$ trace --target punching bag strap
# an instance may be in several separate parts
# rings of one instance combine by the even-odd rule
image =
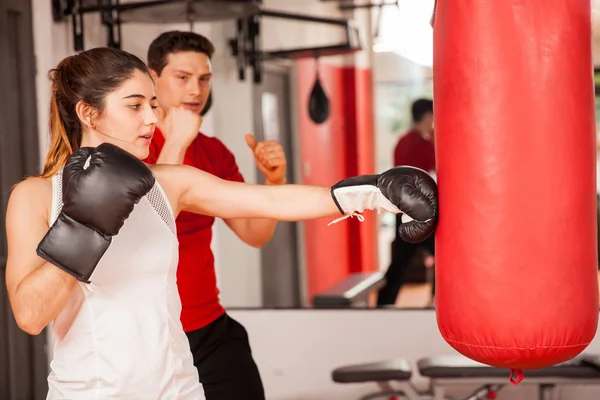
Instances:
[[[516,386],[517,385],[522,381],[524,377],[524,373],[519,369],[511,369],[510,372],[510,380],[511,384]]]
[[[430,20],[430,24],[432,28],[434,27],[435,19],[436,14],[437,0],[435,0],[432,15]]]

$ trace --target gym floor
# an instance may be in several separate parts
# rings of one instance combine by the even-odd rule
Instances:
[[[403,286],[396,300],[396,306],[400,308],[425,308],[430,306],[431,302],[431,284],[427,283],[423,284],[408,284]]]

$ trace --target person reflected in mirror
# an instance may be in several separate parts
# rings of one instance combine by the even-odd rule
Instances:
[[[406,242],[401,238],[398,229],[395,229],[395,238],[391,245],[391,261],[385,275],[386,283],[378,293],[377,306],[391,306],[396,304],[400,292],[406,283],[415,280],[421,282],[425,281],[427,276],[433,276],[435,248],[434,243],[434,234],[427,238],[424,242],[416,244]],[[436,166],[434,142],[434,127],[433,100],[425,98],[421,98],[414,101],[411,106],[412,125],[410,130],[403,135],[398,141],[394,151],[394,166],[404,165],[416,167],[428,172],[435,177]],[[423,271],[418,279],[410,279],[410,271],[416,267]],[[435,280],[431,278],[431,299],[429,305],[434,304],[435,292]],[[396,217],[396,228],[402,223],[399,213]]]

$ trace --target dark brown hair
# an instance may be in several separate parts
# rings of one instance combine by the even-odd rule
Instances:
[[[170,31],[163,33],[153,40],[149,47],[147,57],[148,66],[156,72],[160,76],[167,63],[168,55],[173,53],[189,51],[204,53],[211,59],[215,51],[214,46],[208,38],[197,33],[186,31]]]
[[[49,149],[41,176],[47,178],[53,176],[65,164],[72,153],[80,147],[82,136],[82,125],[76,112],[76,104],[81,101],[96,108],[99,115],[105,108],[105,99],[108,94],[117,89],[138,70],[149,75],[148,68],[142,60],[135,56],[124,51],[111,48],[100,47],[91,49],[63,59],[56,68],[50,71],[50,79],[52,83],[50,110],[50,127],[51,141]]]
[[[420,122],[427,113],[433,113],[433,101],[430,99],[420,98],[422,99],[418,99],[412,103],[411,111],[413,122]]]

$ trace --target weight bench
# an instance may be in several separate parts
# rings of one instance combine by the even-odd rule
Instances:
[[[420,375],[429,379],[429,388],[424,391],[417,390],[411,383],[413,372],[410,362],[405,359],[397,359],[383,362],[345,366],[334,370],[332,374],[333,381],[339,383],[352,383],[375,382],[381,390],[364,396],[358,400],[366,400],[394,396],[398,399],[415,400],[452,400],[446,393],[446,387],[476,385],[476,390],[460,400],[479,400],[495,398],[495,394],[509,383],[510,370],[493,367],[473,361],[461,355],[445,355],[443,356],[429,357],[418,360],[417,364]],[[524,371],[525,377],[521,384],[534,384],[539,386],[539,400],[551,400],[556,387],[560,385],[593,384],[600,384],[600,356],[582,356],[554,366],[537,370]],[[397,383],[397,389],[392,388],[392,382]]]
[[[430,386],[434,400],[446,400],[445,387],[460,385],[479,385],[478,389],[467,399],[486,399],[489,393],[496,392],[508,384],[510,371],[506,369],[493,367],[474,361],[460,355],[448,355],[420,359],[417,363],[420,375],[430,379]],[[594,368],[584,361],[583,357],[577,357],[569,361],[553,366],[536,370],[529,370],[523,371],[525,377],[521,384],[538,384],[540,400],[551,400],[555,387],[561,385],[592,384],[600,384],[600,371]]]
[[[381,390],[363,396],[358,400],[368,400],[386,396],[389,397],[395,396],[411,400],[421,400],[422,396],[418,392],[411,384],[412,372],[412,366],[409,360],[399,358],[382,362],[352,365],[342,367],[335,369],[332,373],[332,380],[337,383],[354,383],[375,382]],[[391,382],[397,383],[397,390],[392,387]]]
[[[339,308],[364,308],[368,307],[369,295],[378,290],[385,285],[385,275],[380,272],[374,272],[370,273],[353,273],[348,276],[331,287],[313,296],[312,303],[314,308],[338,309]]]
[[[600,355],[586,355],[584,354],[581,358],[582,362],[587,365],[593,368],[600,373]]]

